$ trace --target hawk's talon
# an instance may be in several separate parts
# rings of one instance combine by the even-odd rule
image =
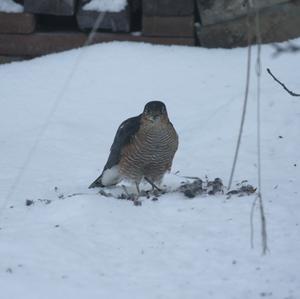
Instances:
[[[153,189],[152,188],[153,192],[155,189],[160,192],[163,190],[161,189],[154,183],[148,178],[146,177],[143,178],[151,185]]]

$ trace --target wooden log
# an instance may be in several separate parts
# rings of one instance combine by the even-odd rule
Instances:
[[[24,11],[27,12],[39,14],[60,15],[64,15],[68,16],[73,15],[75,14],[76,4],[77,4],[77,0],[24,0]]]
[[[194,14],[194,0],[143,0],[143,15],[150,16],[190,16]]]
[[[86,10],[82,8],[86,5],[86,0],[79,0],[79,7],[78,11],[76,15],[78,25],[81,30],[86,31],[92,29],[97,19],[100,15],[101,20],[98,27],[99,30],[108,30],[114,32],[130,32],[130,7],[127,5],[123,11],[117,12],[103,12],[91,10]]]
[[[247,15],[248,10],[246,5],[245,0],[196,0],[197,7],[200,17],[202,25],[210,25],[227,21],[231,20]],[[256,7],[260,9],[270,7],[278,4],[290,2],[290,0],[256,0],[252,2],[255,3]],[[254,9],[251,9],[251,13],[254,14]]]
[[[0,55],[9,56],[19,56],[34,57],[43,55],[67,50],[80,47],[84,44],[88,36],[87,34],[78,32],[57,32],[47,33],[36,33],[28,35],[8,35],[0,34]],[[155,44],[174,45],[184,45],[193,46],[195,42],[194,38],[188,38],[166,37],[162,38],[158,37],[147,37],[138,35],[126,34],[102,33],[96,33],[92,42],[92,44],[113,41],[124,41],[143,42]]]
[[[10,33],[14,34],[17,33],[21,33],[25,34],[32,33],[35,29],[36,22],[35,21],[35,16],[31,14],[25,13],[4,13],[0,12],[0,33]]]
[[[166,36],[187,37],[194,37],[194,17],[192,16],[173,17],[145,16],[144,14],[142,24],[142,31],[143,35],[148,36]]]
[[[281,4],[260,10],[260,23],[262,43],[280,42],[300,36],[300,2],[299,0],[289,3]],[[218,24],[199,27],[196,31],[201,46],[212,48],[220,47],[225,48],[229,48],[247,45],[248,30],[247,25],[247,17],[242,17],[235,20]],[[256,39],[255,34],[255,16],[251,16],[250,20],[251,24],[250,33],[254,44]]]

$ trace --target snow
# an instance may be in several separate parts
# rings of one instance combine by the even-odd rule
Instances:
[[[80,49],[0,66],[0,243],[0,280],[1,298],[19,299],[56,298],[208,298],[251,299],[255,298],[294,299],[300,298],[300,259],[299,180],[300,154],[299,150],[300,100],[289,95],[265,72],[267,66],[292,90],[299,93],[300,54],[286,54],[274,59],[272,46],[264,46],[262,53],[263,68],[262,79],[262,179],[270,252],[265,256],[261,256],[259,210],[255,211],[255,249],[250,249],[250,209],[255,196],[240,197],[204,196],[188,199],[177,193],[166,194],[154,202],[146,198],[142,198],[142,206],[136,207],[129,201],[103,197],[87,187],[99,175],[106,160],[115,132],[122,121],[141,112],[147,101],[160,99],[166,103],[169,115],[179,135],[180,145],[173,164],[172,173],[165,178],[164,184],[172,187],[182,180],[174,174],[214,178],[219,177],[227,183],[231,167],[242,107],[245,80],[246,49],[221,50],[115,42],[87,47],[68,87],[28,164],[7,202],[6,199],[61,89],[80,53]],[[253,61],[249,106],[234,184],[245,179],[257,187],[255,77]],[[35,200],[34,205],[25,206],[26,199]],[[65,196],[75,193],[79,195],[70,197]]]
[[[124,10],[127,5],[127,0],[92,0],[83,6],[83,10],[89,10],[103,12],[119,12],[123,10]]]
[[[12,0],[0,0],[0,12],[13,13],[20,13],[24,11],[24,9],[22,5],[17,3]]]

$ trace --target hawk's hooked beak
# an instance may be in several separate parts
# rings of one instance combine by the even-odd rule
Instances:
[[[160,120],[160,115],[156,114],[158,115],[150,115],[149,118],[152,122],[159,120]]]

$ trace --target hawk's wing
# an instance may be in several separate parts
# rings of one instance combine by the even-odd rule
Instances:
[[[134,117],[133,117],[126,120],[120,125],[115,136],[113,143],[110,149],[110,154],[107,162],[104,168],[104,170],[108,169],[118,164],[121,158],[121,152],[124,146],[128,144],[131,140],[134,135],[136,134],[140,127],[140,123],[141,115],[138,116]]]
[[[126,120],[120,125],[115,136],[113,143],[110,149],[110,154],[108,159],[105,165],[101,175],[88,187],[90,188],[99,187],[103,187],[102,178],[106,171],[110,170],[114,166],[120,162],[122,150],[127,144],[131,141],[133,136],[137,133],[140,127],[141,114],[140,116],[133,117]],[[117,174],[113,174],[114,177],[112,181],[111,185],[116,184],[118,180]]]

